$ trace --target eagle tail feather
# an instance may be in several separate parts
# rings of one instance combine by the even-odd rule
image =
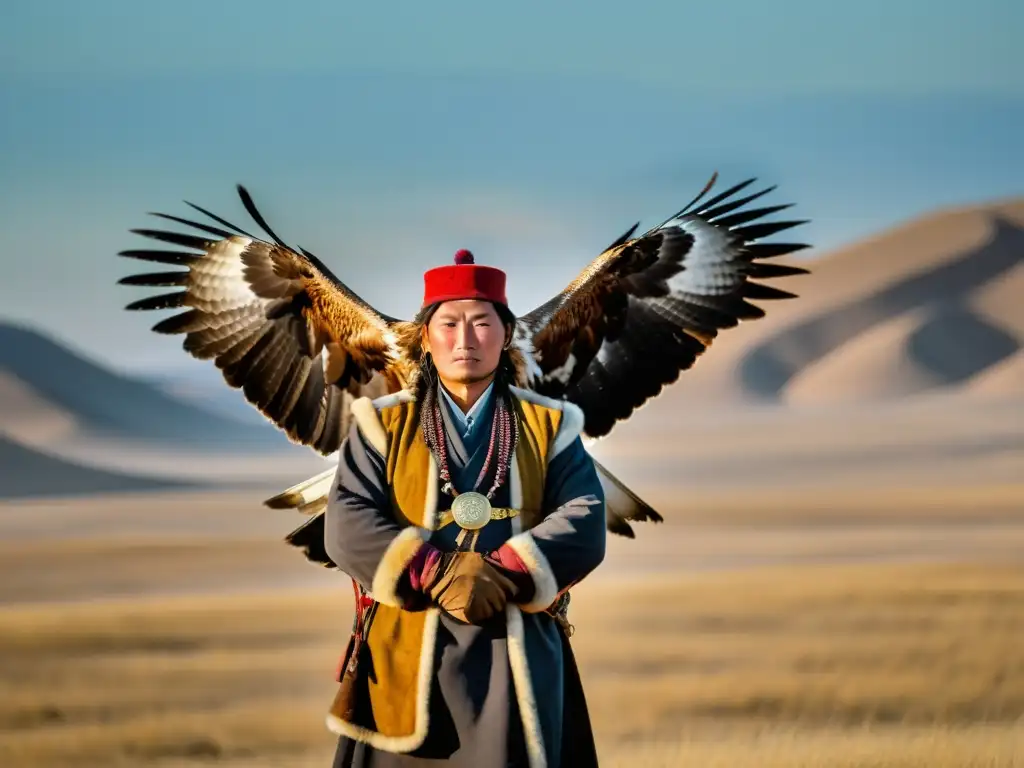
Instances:
[[[264,501],[264,505],[273,509],[292,509],[309,516],[307,520],[285,536],[285,542],[301,550],[309,561],[331,568],[336,566],[327,553],[324,541],[324,516],[337,470],[336,465],[314,476],[300,482]]]
[[[639,497],[595,458],[591,457],[605,493],[606,519],[608,531],[629,538],[635,538],[635,534],[629,521],[652,522],[663,522],[663,517]]]
[[[305,514],[315,514],[321,507],[325,507],[337,470],[336,465],[316,475],[298,483],[268,499],[263,502],[265,506],[274,509],[294,509]]]
[[[326,551],[325,540],[324,510],[322,510],[309,518],[285,537],[286,543],[301,550],[310,562],[316,563],[328,568],[336,568],[335,564]],[[323,506],[326,507],[326,499]]]

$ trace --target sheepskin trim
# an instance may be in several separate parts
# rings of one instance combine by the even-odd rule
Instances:
[[[372,400],[366,397],[362,397],[353,401],[350,406],[350,411],[365,439],[383,456],[387,456],[388,437]]]
[[[542,395],[534,391],[510,386],[511,391],[521,400],[562,412],[557,433],[548,458],[549,462],[572,444],[577,437],[581,435],[585,425],[585,415],[579,406],[567,400],[553,398]]]
[[[537,546],[531,534],[522,530],[522,515],[511,519],[512,537],[505,542],[520,558],[527,567],[535,586],[534,601],[521,607],[531,613],[546,610],[554,601],[557,596],[557,582],[546,558]],[[522,508],[522,486],[518,463],[513,461],[510,468],[509,483],[510,503],[513,508]],[[524,552],[531,553],[532,559],[524,556]],[[543,605],[537,605],[547,600]]]
[[[539,712],[534,695],[525,642],[525,630],[522,614],[518,606],[509,604],[506,608],[507,648],[515,692],[523,726],[529,761],[531,768],[544,768],[546,764],[546,756],[539,716]],[[513,508],[519,508],[522,504],[522,492],[521,479],[518,469],[518,462],[513,461],[510,470],[509,483],[510,501]],[[511,520],[513,535],[520,535],[522,522],[520,515]]]
[[[374,573],[371,589],[373,599],[380,603],[400,608],[402,605],[396,594],[397,584],[402,574],[431,534],[428,530],[413,525],[402,530],[387,547]]]
[[[439,623],[439,610],[431,607],[427,612],[424,624],[417,677],[416,725],[412,733],[400,736],[386,736],[380,733],[344,720],[331,713],[326,716],[326,727],[332,732],[368,744],[376,749],[394,753],[405,753],[413,751],[422,745],[428,733],[429,725],[429,703],[436,641]]]
[[[380,410],[402,404],[414,401],[416,396],[410,391],[405,389],[386,395],[380,396],[372,401],[376,410]]]
[[[530,768],[546,768],[546,756],[542,729],[532,683],[526,648],[524,620],[519,607],[510,604],[506,607],[507,625],[507,650],[525,738]]]
[[[508,539],[506,543],[521,559],[533,580],[535,587],[535,594],[531,602],[521,606],[522,610],[528,613],[535,613],[543,611],[552,605],[558,596],[558,587],[555,575],[547,559],[538,546],[535,539],[530,531],[525,531]]]
[[[562,418],[549,457],[549,461],[557,456],[563,451],[572,445],[575,440],[581,435],[585,424],[585,416],[581,408],[573,403],[564,400],[564,404]]]
[[[422,518],[424,529],[435,530],[438,524],[440,515],[438,508],[439,480],[439,468],[432,451],[428,451],[428,465],[423,518]]]
[[[523,504],[521,479],[518,460],[510,461],[509,481],[510,506],[514,509],[522,509]],[[522,530],[522,515],[518,515],[511,519],[511,528],[513,536],[518,535]]]

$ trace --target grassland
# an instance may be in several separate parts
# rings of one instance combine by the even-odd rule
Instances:
[[[573,604],[574,638],[604,761],[607,766],[1024,766],[1024,570],[1010,566],[862,565],[762,568],[729,573],[680,575],[621,588],[601,581],[579,587]],[[333,742],[321,719],[333,690],[331,673],[349,622],[348,591],[339,589],[13,606],[0,611],[0,766],[79,766],[320,766],[329,765]]]

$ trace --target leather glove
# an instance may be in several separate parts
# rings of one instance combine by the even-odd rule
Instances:
[[[536,586],[532,577],[520,558],[507,546],[503,546],[485,556],[486,561],[493,565],[499,573],[507,578],[515,585],[516,589],[514,596],[516,603],[524,604],[530,602],[535,594]]]
[[[421,589],[441,608],[457,620],[470,624],[480,624],[504,609],[509,598],[516,594],[516,586],[478,552],[443,552],[435,563],[423,574]]]

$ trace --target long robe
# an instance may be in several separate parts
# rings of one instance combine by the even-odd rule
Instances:
[[[340,736],[333,768],[411,768],[440,762],[459,768],[529,768],[526,741],[511,668],[503,614],[479,627],[458,622],[441,611],[430,705],[430,725],[424,744],[409,754],[387,753],[345,736]],[[544,519],[531,530],[561,584],[576,583],[601,563],[605,549],[604,493],[594,466],[578,435],[571,445],[551,460],[544,490]],[[341,453],[335,490],[326,514],[325,546],[339,569],[369,588],[380,557],[393,534],[384,470],[385,460],[354,425]],[[585,700],[572,652],[561,626],[547,613],[523,614],[530,677],[548,682],[534,691],[547,768],[598,765]],[[475,410],[471,430],[446,396],[442,398],[442,414],[447,440],[452,481],[459,492],[470,490],[488,491],[494,475],[490,473],[474,488],[487,453],[494,405],[491,390]],[[514,533],[508,519],[492,521],[481,530],[475,549],[483,553],[495,550]],[[443,550],[454,550],[459,527],[451,525],[432,533],[430,543]],[[508,506],[508,489],[502,486],[493,499],[494,506]],[[446,509],[452,500],[441,493],[440,505]]]

